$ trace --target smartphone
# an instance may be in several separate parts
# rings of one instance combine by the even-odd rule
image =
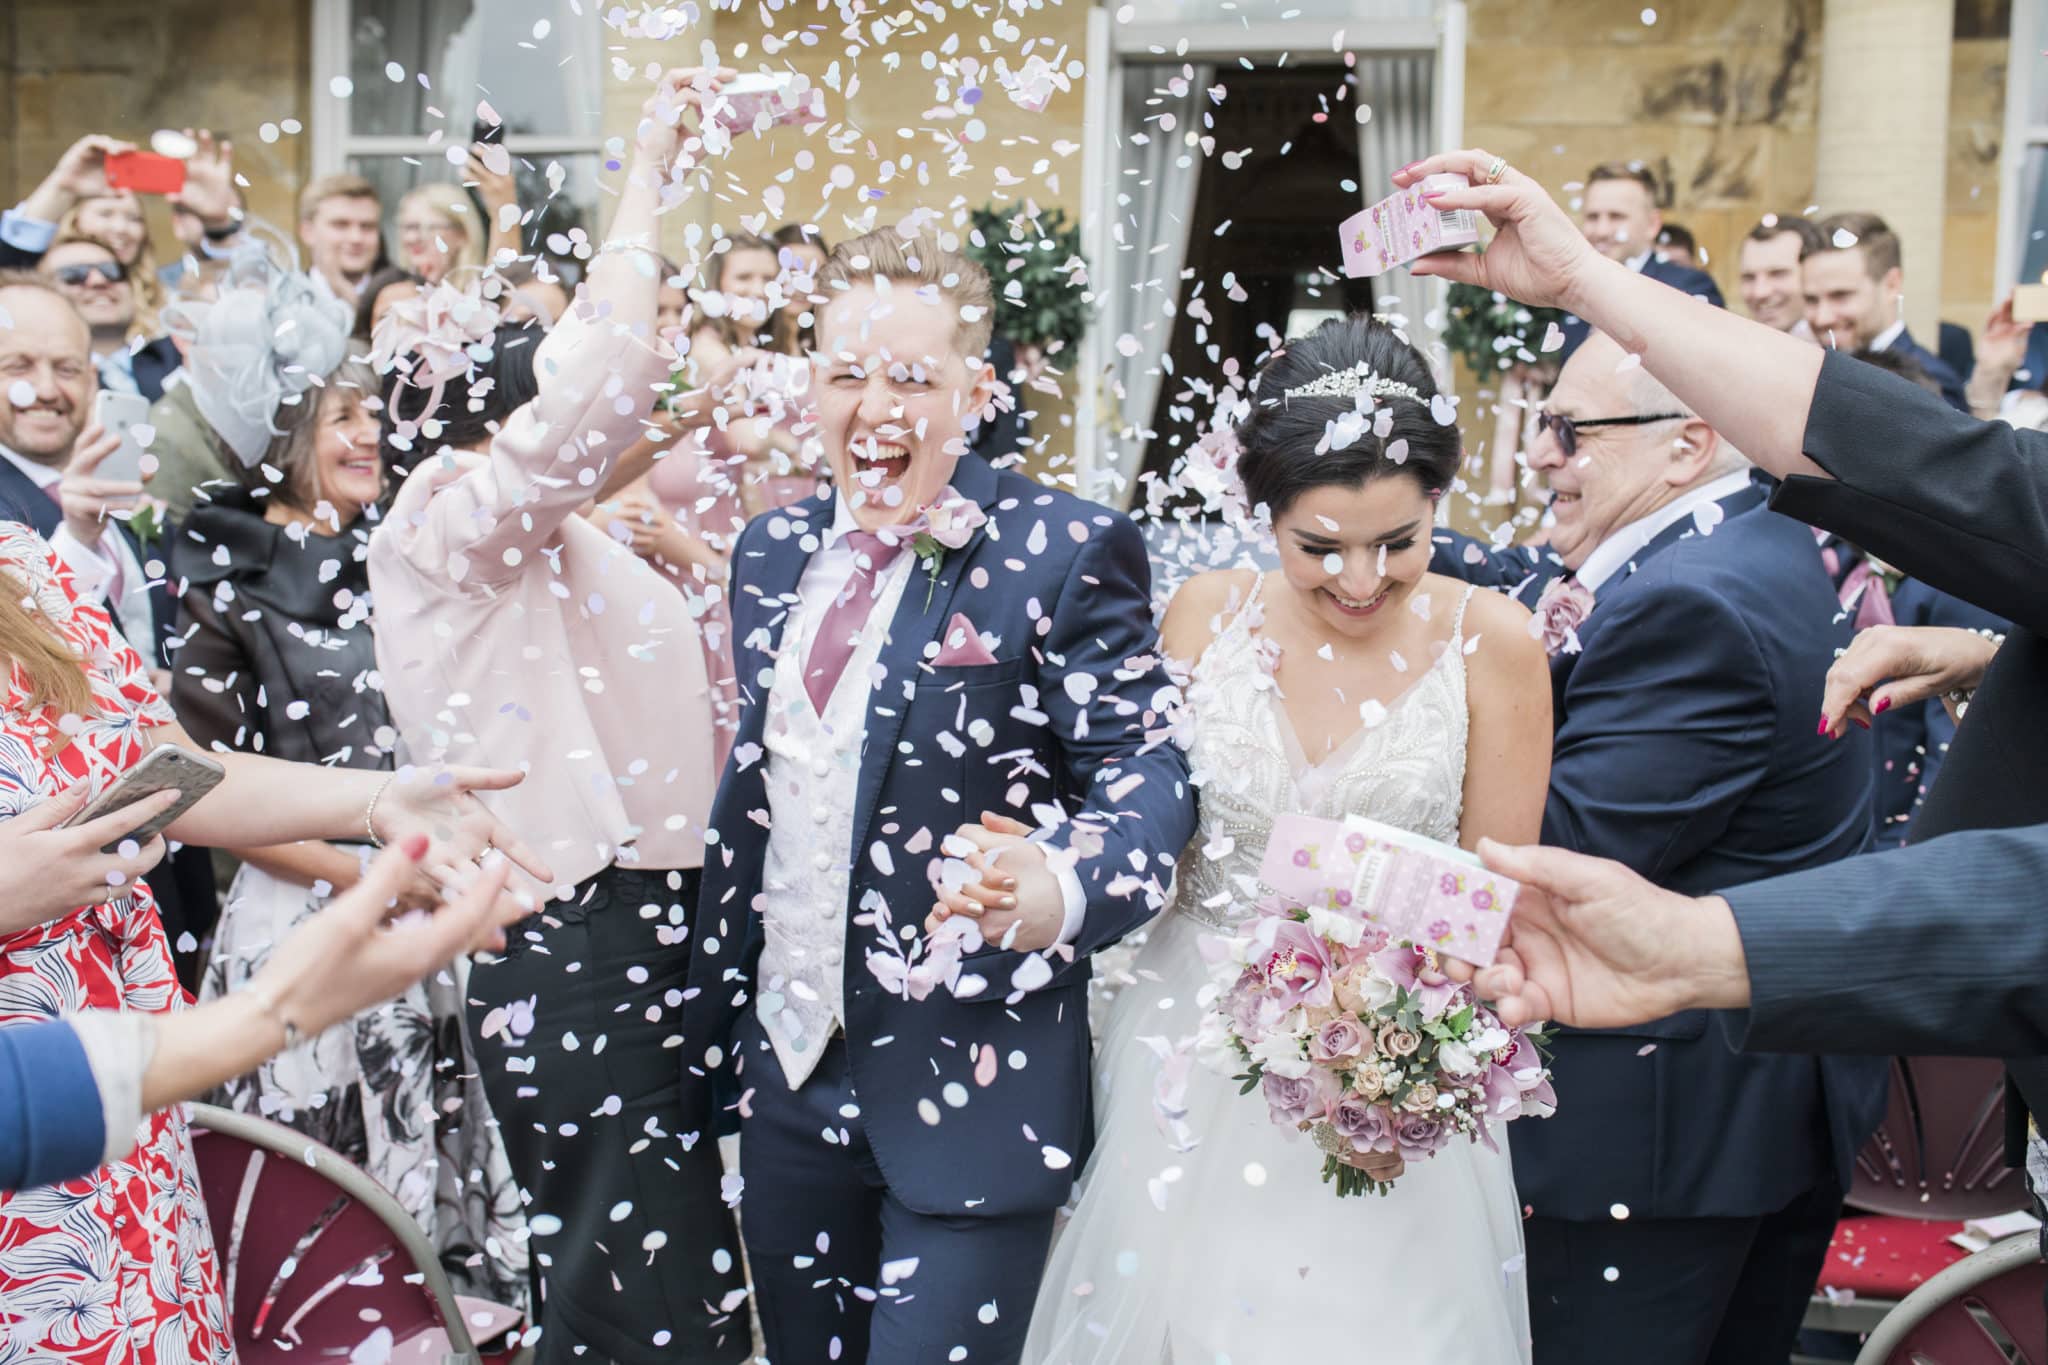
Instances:
[[[137,151],[111,154],[105,157],[105,174],[108,185],[115,190],[125,189],[140,194],[176,194],[184,188],[187,168],[184,161],[154,153]]]
[[[714,106],[714,116],[717,122],[735,133],[754,129],[759,114],[765,110],[769,116],[769,127],[823,119],[822,93],[815,88],[798,89],[798,76],[791,72],[768,73],[756,72],[742,75],[724,83],[719,90],[719,100]]]
[[[63,824],[65,828],[81,825],[165,790],[176,789],[181,795],[169,808],[121,837],[142,844],[162,831],[223,780],[226,770],[220,763],[170,744],[156,747],[118,781]],[[116,853],[121,839],[101,849],[101,853]]]
[[[109,454],[99,467],[96,477],[112,481],[142,482],[144,452],[134,433],[134,427],[148,425],[151,406],[149,400],[139,395],[102,390],[95,399],[94,417],[104,430],[119,436],[121,447]]]

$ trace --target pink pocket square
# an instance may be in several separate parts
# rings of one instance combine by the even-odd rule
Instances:
[[[956,612],[949,621],[941,638],[941,648],[933,662],[934,666],[945,667],[987,665],[999,662],[965,614]]]

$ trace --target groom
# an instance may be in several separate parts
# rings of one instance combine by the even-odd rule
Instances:
[[[742,1228],[772,1361],[1002,1362],[1019,1356],[1054,1222],[1090,1145],[1087,960],[1162,906],[1174,859],[1194,831],[1195,803],[1183,754],[1152,738],[1167,678],[1156,650],[1144,543],[1125,517],[962,454],[969,417],[990,407],[995,376],[983,361],[995,303],[984,271],[930,236],[883,231],[841,245],[823,272],[814,390],[835,492],[752,522],[735,546],[732,580],[733,635],[742,708],[735,748],[715,801],[684,1018],[683,1067],[702,1092],[705,1122],[740,1130]],[[989,947],[964,958],[959,988],[912,999],[880,982],[870,957],[899,983],[935,894],[932,878],[947,837],[986,810],[1045,830],[1040,841],[982,838],[1002,850],[983,874]]]

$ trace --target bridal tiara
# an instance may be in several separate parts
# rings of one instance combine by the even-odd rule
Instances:
[[[1361,362],[1345,370],[1326,373],[1310,382],[1287,389],[1283,394],[1283,400],[1318,397],[1351,398],[1363,391],[1376,399],[1388,397],[1402,397],[1418,403],[1425,402],[1420,393],[1412,386],[1375,373],[1367,363]]]

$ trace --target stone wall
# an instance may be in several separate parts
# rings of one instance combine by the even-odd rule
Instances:
[[[1468,141],[1506,156],[1560,194],[1605,159],[1641,159],[1670,186],[1666,218],[1691,228],[1708,255],[1708,267],[1733,303],[1737,243],[1763,212],[1802,212],[1812,205],[1823,0],[1469,0],[1466,127]],[[1977,328],[1992,303],[2008,11],[1995,0],[1963,0],[1957,7],[1949,135],[1950,149],[1941,316]],[[1872,99],[1882,99],[1882,79],[1873,79]]]
[[[220,129],[233,139],[253,213],[289,230],[294,218],[293,199],[307,172],[308,144],[304,134],[265,145],[256,132],[263,123],[308,118],[309,0],[0,0],[0,200],[11,206],[27,193],[72,142],[90,131],[144,141],[156,128],[190,126]],[[160,258],[168,259],[177,249],[162,201],[150,200],[148,210]]]

